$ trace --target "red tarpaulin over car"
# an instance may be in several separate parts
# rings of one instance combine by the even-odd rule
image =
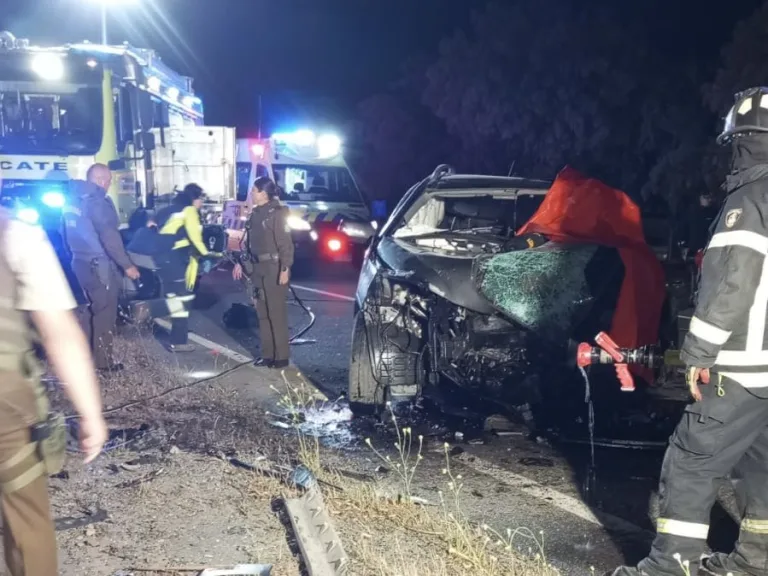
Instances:
[[[657,343],[660,318],[665,296],[664,272],[657,258],[645,241],[639,207],[624,193],[594,179],[586,177],[567,166],[558,175],[541,205],[531,219],[519,230],[518,234],[539,233],[557,242],[586,242],[617,248],[625,267],[625,273],[611,327],[610,335],[620,347],[634,347]]]

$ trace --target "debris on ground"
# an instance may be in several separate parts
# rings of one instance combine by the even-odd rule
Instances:
[[[487,432],[510,432],[520,428],[506,417],[502,415],[496,414],[497,415],[492,415],[486,418],[484,424],[484,430]]]
[[[319,490],[309,490],[302,498],[285,499],[285,506],[305,564],[311,576],[342,576],[347,573],[348,558],[323,499],[322,494]]]
[[[272,429],[270,422],[283,420],[265,412],[264,397],[252,398],[255,374],[261,391],[280,385],[271,371],[250,369],[225,380],[169,393],[146,405],[134,403],[178,386],[190,368],[175,368],[167,352],[153,341],[125,341],[117,348],[128,356],[120,359],[129,369],[103,383],[105,406],[131,406],[108,414],[108,422],[113,431],[111,449],[87,466],[72,453],[66,471],[51,480],[51,502],[58,526],[62,576],[195,574],[209,576],[251,574],[299,575],[312,562],[303,555],[300,532],[319,536],[329,566],[348,566],[347,575],[460,576],[469,572],[497,576],[553,576],[557,573],[546,562],[519,554],[517,546],[497,557],[482,552],[487,536],[452,508],[451,513],[428,493],[410,493],[401,489],[395,456],[375,469],[368,453],[340,452],[320,446],[316,438],[341,438],[350,433],[348,407],[342,404],[315,401],[302,407],[303,418],[290,427],[290,432]],[[316,508],[308,511],[310,519],[324,518],[310,529],[294,518],[296,526],[286,517],[296,501],[309,500],[307,494],[317,494],[325,504],[325,515]],[[494,489],[470,487],[465,492],[477,498]],[[55,408],[66,406],[62,397],[51,398]],[[385,499],[384,492],[402,496]],[[276,501],[288,503],[278,511]],[[269,394],[275,404],[279,395]]]

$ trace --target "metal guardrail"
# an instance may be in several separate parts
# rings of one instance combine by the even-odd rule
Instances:
[[[348,558],[325,505],[322,494],[318,488],[313,487],[301,498],[285,499],[285,506],[307,569],[309,576],[343,576],[347,574]]]

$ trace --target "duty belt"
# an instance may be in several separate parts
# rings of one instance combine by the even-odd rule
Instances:
[[[266,253],[264,254],[258,254],[254,255],[254,261],[258,262],[279,261],[279,254]]]

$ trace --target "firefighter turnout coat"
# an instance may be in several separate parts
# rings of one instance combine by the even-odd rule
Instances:
[[[728,178],[726,185],[729,194],[717,220],[713,235],[704,254],[701,279],[696,308],[681,353],[681,359],[686,365],[711,369],[720,373],[767,373],[766,382],[753,380],[760,387],[768,387],[768,261],[768,164],[758,164],[736,173]]]

